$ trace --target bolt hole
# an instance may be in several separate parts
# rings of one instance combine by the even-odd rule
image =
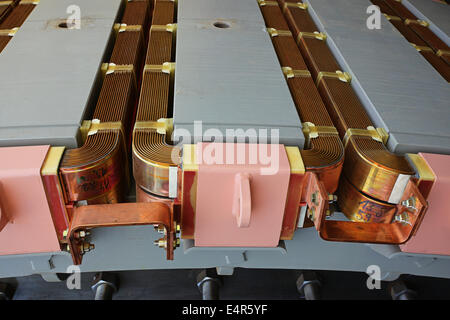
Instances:
[[[220,21],[216,21],[218,22],[213,23],[214,26],[218,28],[229,28],[232,26],[229,23]]]

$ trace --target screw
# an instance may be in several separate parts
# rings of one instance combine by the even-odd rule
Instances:
[[[311,201],[312,203],[317,205],[317,196],[318,198],[317,192],[315,192],[311,194]]]
[[[154,245],[159,247],[160,248],[167,248],[167,240],[163,239],[165,238],[161,238],[159,239],[154,241]]]
[[[179,238],[175,238],[177,239],[174,239],[174,245],[175,247],[179,247],[181,242]]]
[[[68,229],[64,230],[62,236],[63,234],[63,239],[66,239],[68,235]]]
[[[328,195],[328,200],[331,202],[336,202],[338,199],[337,195],[329,194]]]
[[[94,244],[92,244],[87,242],[83,242],[80,246],[80,253],[83,254],[88,252],[94,249],[95,248]]]
[[[308,209],[308,217],[312,220],[314,220],[315,211],[315,207],[310,207],[312,208]]]
[[[416,198],[412,196],[412,197],[409,198],[409,199],[402,201],[402,205],[409,209],[417,210],[416,207]]]

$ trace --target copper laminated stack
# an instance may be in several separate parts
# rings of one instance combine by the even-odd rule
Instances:
[[[155,1],[146,59],[143,76],[142,85],[135,126],[133,134],[133,171],[137,186],[137,201],[151,201],[155,199],[165,200],[159,197],[177,197],[170,195],[170,190],[169,172],[171,167],[177,175],[177,166],[180,160],[180,150],[170,144],[170,136],[172,129],[172,117],[174,65],[174,42],[176,34],[176,1]]]
[[[450,83],[450,52],[448,46],[433,33],[429,29],[426,22],[418,20],[411,12],[399,2],[395,1],[375,0],[371,0],[373,4],[377,5],[390,22],[416,49],[441,75],[445,79]]]
[[[376,222],[391,223],[401,196],[410,178],[415,172],[404,157],[393,154],[386,149],[384,143],[387,139],[387,135],[384,130],[375,128],[367,113],[350,84],[351,79],[350,75],[342,71],[326,42],[326,35],[319,31],[308,12],[307,4],[292,1],[280,0],[279,2],[288,21],[290,29],[293,33],[314,79],[331,117],[345,146],[345,157],[344,168],[338,193],[338,202],[342,211],[349,219],[359,222]]]
[[[299,51],[281,10],[276,1],[258,1],[267,27],[284,73],[300,118],[303,123],[303,128],[307,143],[305,149],[300,151],[307,171],[316,172],[319,177],[325,184],[328,193],[332,193],[336,191],[342,167],[344,155],[343,147],[337,131],[318,92],[311,75]]]
[[[40,1],[35,1],[23,0],[19,2],[16,0],[14,1],[0,1],[0,51],[1,53],[8,43],[13,37],[20,27],[25,21],[31,12]]]
[[[137,99],[139,74],[141,73],[144,58],[145,42],[144,30],[149,27],[146,24],[149,19],[149,4],[145,1],[129,1],[126,6],[121,24],[116,24],[114,28],[117,35],[110,61],[102,65],[103,83],[93,115],[92,121],[84,123],[81,131],[86,133],[86,138],[83,146],[77,149],[67,150],[61,163],[60,172],[68,202],[87,200],[89,204],[121,202],[126,194],[130,184],[127,153],[128,147],[128,139]]]

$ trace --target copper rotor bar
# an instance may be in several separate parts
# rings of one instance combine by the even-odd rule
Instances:
[[[173,260],[173,256],[175,233],[172,215],[172,209],[164,203],[121,203],[119,204],[109,204],[82,206],[74,209],[73,215],[68,234],[68,241],[74,264],[79,265],[82,261],[82,252],[79,247],[84,243],[77,234],[80,230],[86,230],[103,227],[135,226],[142,225],[163,225],[166,231],[165,239],[167,244],[166,252],[168,260]]]

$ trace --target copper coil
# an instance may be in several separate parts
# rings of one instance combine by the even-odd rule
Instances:
[[[384,14],[386,14],[392,16],[396,16],[396,12],[383,0],[371,0],[371,2],[379,7],[381,12]]]
[[[175,19],[175,11],[176,5],[174,1],[166,0],[155,0],[153,15],[152,20],[152,25],[164,25],[172,23],[174,23]]]
[[[167,144],[165,135],[159,134],[153,129],[135,129],[133,135],[133,171],[136,184],[145,191],[161,196],[169,197],[169,168],[178,166],[180,162],[180,149],[171,145]]]
[[[133,65],[135,68],[135,70],[139,70],[143,59],[144,41],[143,30],[139,31],[131,31],[119,32],[117,36],[113,51],[109,62],[119,65]]]
[[[450,61],[449,56],[444,56],[440,57],[435,54],[435,53],[427,51],[420,51],[420,53],[440,74],[447,82],[450,82]],[[443,57],[447,57],[447,62],[445,59],[441,59]]]
[[[11,29],[16,27],[20,27],[24,22],[36,5],[30,4],[19,4],[18,6],[14,7],[11,11],[0,24],[0,29]]]
[[[136,121],[156,121],[161,118],[165,118],[168,116],[171,82],[170,80],[171,76],[165,73],[159,72],[144,71],[144,72],[138,108]]]
[[[64,155],[60,167],[60,173],[68,201],[74,201],[87,200],[89,204],[104,203],[112,203],[121,202],[128,188],[128,169],[127,160],[121,130],[102,130],[93,135],[89,135],[84,145],[80,148],[67,150]]]
[[[395,27],[409,42],[419,46],[427,46],[427,43],[421,38],[411,29],[406,25],[405,25],[403,21],[399,20],[390,20],[390,23],[395,26]]]
[[[296,42],[292,36],[276,36],[272,38],[272,42],[274,46],[276,52],[281,66],[286,66],[290,67],[294,70],[307,70],[306,65],[298,49]]]
[[[128,1],[121,22],[121,23],[129,25],[136,25],[147,26],[149,19],[149,1]]]
[[[306,149],[300,151],[307,170],[316,172],[324,183],[326,188],[329,193],[336,191],[341,170],[344,155],[342,143],[337,135],[326,135],[322,134],[317,137],[312,139]],[[316,126],[328,126],[332,127],[333,123],[310,75],[293,77],[286,80],[299,115],[302,122],[308,122],[312,123]],[[278,35],[272,37],[274,47],[280,61],[281,66],[292,68],[294,70],[306,70],[306,65],[292,35]],[[267,28],[274,28],[278,30],[286,30],[287,24],[279,6],[262,6],[261,9]]]
[[[339,65],[331,52],[328,47],[325,41],[313,38],[301,37],[303,38],[298,39],[298,43],[299,47],[308,66],[315,80],[317,77],[319,72],[334,72],[340,69]]]
[[[160,30],[151,30],[149,37],[149,40],[145,63],[148,65],[161,65],[166,62],[172,61],[173,51],[172,49],[174,36],[172,32]]]
[[[87,200],[89,204],[122,202],[129,187],[129,172],[127,150],[127,139],[137,99],[137,84],[136,74],[142,65],[144,45],[142,32],[138,31],[118,32],[110,61],[118,66],[132,66],[131,68],[115,69],[106,70],[96,106],[92,117],[106,126],[88,132],[83,147],[65,151],[60,167],[60,173],[66,193],[67,201],[76,201]],[[128,2],[122,23],[131,24],[144,23],[147,13],[141,11],[148,8],[148,3]]]
[[[435,51],[440,50],[449,50],[450,48],[436,35],[426,26],[421,25],[416,23],[411,23],[407,25],[411,29],[428,44],[428,46],[434,49]],[[411,20],[418,20],[418,18],[407,8],[400,2],[393,0],[384,0],[385,2],[395,13],[398,16],[407,23],[406,19]]]
[[[300,31],[305,32],[313,32],[318,30],[314,22],[306,10],[294,7],[286,7],[284,3],[291,2],[301,2],[299,1],[289,1],[279,0],[280,5],[283,9],[283,12],[294,36],[296,37]]]
[[[450,65],[450,54],[445,54],[447,55],[441,55],[440,58],[444,61],[449,65]]]
[[[397,211],[396,205],[383,202],[369,197],[358,191],[348,180],[345,176],[341,178],[338,195],[338,202],[339,206],[349,219],[356,222],[377,223],[391,223]]]
[[[7,36],[0,36],[0,52],[4,51],[3,50],[7,45],[12,38],[13,37]]]
[[[147,192],[142,189],[138,186],[136,186],[136,202],[149,202],[151,203],[156,202],[160,202],[165,204],[169,206],[171,206],[171,205],[173,201],[170,199],[166,197],[161,197]]]
[[[266,26],[270,28],[274,28],[278,30],[288,30],[288,26],[283,14],[278,6],[266,5],[260,7],[262,13],[265,21]]]

